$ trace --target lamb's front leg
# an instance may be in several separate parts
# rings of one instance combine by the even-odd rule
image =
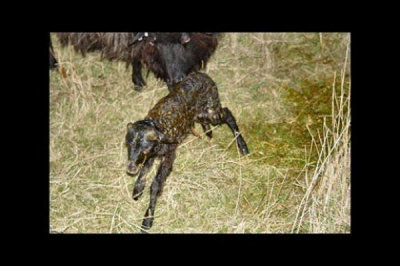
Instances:
[[[152,227],[154,218],[155,206],[158,198],[162,193],[163,188],[166,178],[168,177],[172,170],[173,163],[175,159],[175,149],[172,152],[162,157],[161,162],[156,175],[151,185],[150,190],[150,204],[147,210],[146,209],[145,217],[142,224],[142,232],[144,233]]]
[[[148,172],[149,168],[153,165],[155,158],[156,157],[152,157],[148,159],[147,159],[142,168],[140,171],[140,172],[135,184],[132,196],[135,201],[141,196],[145,186],[146,181],[143,178],[144,175]]]

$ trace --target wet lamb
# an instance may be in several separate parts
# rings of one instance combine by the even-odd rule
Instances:
[[[205,131],[207,136],[211,138],[210,124],[214,126],[223,124],[227,124],[236,138],[236,142],[239,150],[243,155],[247,155],[249,152],[247,145],[240,132],[235,119],[230,110],[222,107],[219,99],[217,86],[214,82],[207,74],[198,72],[193,72],[186,77],[172,89],[170,93],[159,101],[148,113],[145,119],[127,125],[126,144],[128,152],[127,173],[131,175],[139,174],[134,187],[133,194],[133,199],[137,200],[141,195],[145,186],[145,182],[143,177],[152,165],[156,158],[160,159],[160,164],[158,168],[157,173],[150,187],[150,204],[146,212],[142,225],[142,231],[150,229],[153,223],[155,207],[157,199],[161,194],[166,179],[171,172],[175,158],[175,153],[178,146],[187,136],[191,131],[195,122],[200,123]]]

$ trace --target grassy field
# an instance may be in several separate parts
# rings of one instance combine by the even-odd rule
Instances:
[[[350,33],[225,33],[221,39],[218,47],[205,70],[218,85],[222,105],[231,108],[251,152],[249,156],[243,157],[238,152],[231,133],[227,126],[214,128],[213,140],[199,139],[190,135],[178,149],[173,171],[167,180],[163,193],[157,204],[152,233],[350,233],[350,48]],[[66,71],[66,78],[55,71],[50,72],[50,196],[50,233],[139,233],[143,216],[149,202],[149,185],[155,174],[157,162],[147,176],[147,186],[141,199],[135,203],[131,197],[135,179],[125,174],[126,150],[124,143],[126,124],[143,118],[157,101],[168,93],[166,85],[149,74],[146,87],[140,93],[133,90],[131,79],[131,68],[120,62],[100,61],[100,53],[90,53],[84,58],[70,47],[62,48],[52,33],[54,49],[60,64]],[[197,132],[202,132],[201,127],[196,125]]]

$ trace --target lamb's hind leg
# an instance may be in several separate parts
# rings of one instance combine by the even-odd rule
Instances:
[[[222,121],[227,124],[236,138],[236,140],[240,153],[244,155],[250,154],[249,153],[247,145],[240,132],[238,126],[234,117],[230,110],[228,108],[224,108],[222,109],[223,113]]]

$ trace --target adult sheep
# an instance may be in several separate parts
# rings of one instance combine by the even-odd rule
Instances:
[[[215,33],[185,32],[186,33],[168,32],[142,33],[134,32],[129,33],[56,33],[57,36],[63,46],[71,43],[75,50],[81,52],[84,57],[87,52],[96,51],[100,51],[103,57],[112,60],[120,60],[132,65],[132,81],[135,86],[135,90],[140,91],[146,84],[142,76],[141,71],[144,65],[149,71],[154,73],[156,77],[166,82],[169,90],[191,72],[195,72],[205,67],[210,57],[216,50],[218,43],[219,34]]]

